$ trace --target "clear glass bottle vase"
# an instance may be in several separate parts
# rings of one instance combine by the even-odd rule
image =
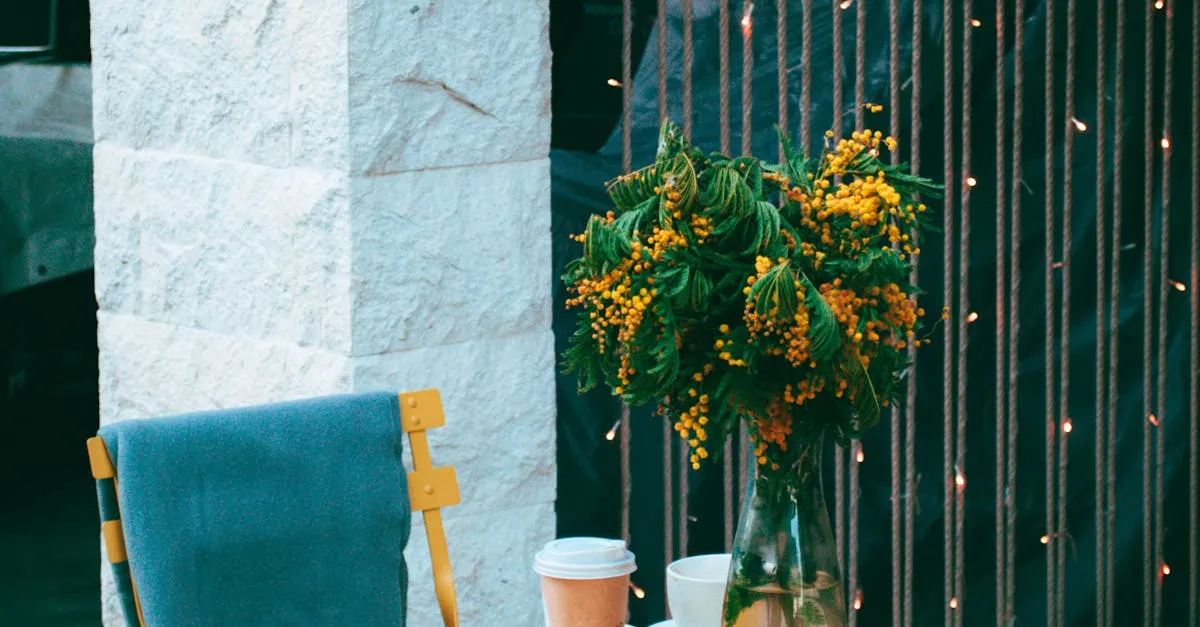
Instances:
[[[766,472],[751,458],[752,467],[734,542],[723,612],[723,627],[843,627],[846,623],[845,592],[842,586],[834,536],[831,528],[821,480],[821,438],[800,445],[795,467],[786,473]]]

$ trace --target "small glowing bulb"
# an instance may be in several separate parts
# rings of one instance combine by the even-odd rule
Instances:
[[[1085,132],[1089,129],[1086,123],[1072,116],[1071,120],[1076,129],[1081,132]]]
[[[862,594],[861,590],[856,592],[856,595],[853,602],[853,607],[856,611],[862,609]]]
[[[1049,535],[1042,535],[1040,539],[1041,544],[1046,545],[1049,543],[1050,539]]]
[[[605,435],[606,440],[613,441],[615,438],[620,425],[619,419],[610,429]]]
[[[976,322],[979,318],[978,312],[970,312],[966,319],[968,323],[972,323]]]
[[[621,87],[622,83],[618,80],[614,78],[609,78],[607,81],[607,85],[614,87]]]
[[[864,454],[862,450],[861,449],[857,451],[856,460],[859,463],[863,463],[864,459]]]
[[[1070,433],[1073,429],[1072,423],[1069,419],[1065,421],[1062,426],[1063,433]]]
[[[958,601],[956,597],[951,598],[951,599],[949,603],[949,607],[952,609],[957,609],[958,607]]]
[[[843,0],[840,4],[840,9],[845,10],[849,8],[853,4],[853,0]]]
[[[1162,575],[1167,576],[1171,574],[1171,570],[1169,566],[1165,563],[1163,563],[1161,567],[1161,569]]]
[[[745,14],[741,19],[741,25],[746,28],[749,28],[751,25],[751,18],[749,14]]]
[[[976,186],[978,182],[976,178],[974,177],[967,177],[966,182],[966,184],[970,187],[974,187]]]
[[[1187,292],[1187,286],[1181,282],[1169,279],[1167,281],[1176,291],[1181,292]]]
[[[978,28],[982,26],[982,24],[981,20],[974,18],[970,20],[971,27]]]
[[[629,586],[633,593],[636,598],[640,599],[645,598],[645,594],[644,590],[639,587],[631,581],[629,584]]]
[[[1163,137],[1160,142],[1161,147],[1164,149],[1169,149],[1170,147],[1170,142],[1168,138],[1164,137]]]
[[[965,485],[965,478],[961,473],[957,473],[955,477],[955,485],[962,489]]]
[[[878,157],[879,153],[878,149],[872,148],[872,149],[868,151],[868,154],[873,157]]]
[[[1159,10],[1163,9],[1165,4],[1163,0],[1156,0],[1154,4],[1154,8]]]
[[[1148,415],[1148,419],[1151,424],[1156,427],[1160,425],[1160,422],[1158,418],[1153,412]]]

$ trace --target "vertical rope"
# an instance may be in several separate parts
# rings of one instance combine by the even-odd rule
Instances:
[[[911,366],[907,380],[905,411],[905,451],[904,596],[903,623],[905,627],[912,627],[913,601],[914,524],[916,499],[915,488],[916,479],[915,462],[916,364],[917,354],[915,344],[910,344],[908,349]],[[922,2],[913,2],[912,51],[912,87],[910,113],[910,154],[913,173],[920,173],[921,97],[923,15]],[[915,284],[918,277],[918,258],[914,255],[910,280]]]
[[[843,66],[842,51],[842,10],[838,5],[832,4],[832,47],[833,81],[832,108],[833,119],[832,128],[836,137],[840,138],[842,133],[843,97],[842,70]],[[845,550],[845,482],[844,471],[845,461],[844,450],[839,446],[835,446],[835,542],[838,561],[842,568],[846,569]]]
[[[1106,378],[1104,369],[1108,331],[1104,322],[1106,298],[1105,281],[1106,259],[1106,215],[1108,208],[1105,203],[1106,166],[1105,121],[1106,66],[1106,35],[1104,3],[1097,3],[1096,76],[1097,109],[1095,122],[1096,142],[1096,311],[1096,371],[1095,392],[1096,424],[1094,441],[1095,469],[1096,584],[1095,609],[1098,625],[1105,624],[1105,612],[1107,607],[1105,582],[1106,574],[1105,546],[1108,541],[1104,509],[1106,495],[1103,470],[1106,466],[1105,423]]]
[[[1056,428],[1070,414],[1069,394],[1070,350],[1071,263],[1073,232],[1072,223],[1073,195],[1073,156],[1074,134],[1068,130],[1064,137],[1062,257],[1062,300],[1060,326],[1060,415],[1055,416]],[[1065,626],[1065,560],[1067,525],[1066,515],[1067,489],[1068,439],[1064,433],[1059,438],[1058,525],[1055,546],[1057,563],[1056,568],[1056,601],[1057,615],[1055,625],[1061,627]],[[1076,0],[1068,0],[1066,72],[1066,93],[1063,125],[1068,120],[1075,117],[1075,102]]]
[[[1167,299],[1173,289],[1169,282],[1171,193],[1170,186],[1171,162],[1171,149],[1164,145],[1162,149],[1161,190],[1162,200],[1159,281],[1157,378],[1157,403],[1160,426],[1156,431],[1155,490],[1155,543],[1156,567],[1160,568],[1164,561],[1164,505],[1165,495],[1164,474],[1165,440],[1163,424],[1168,420],[1166,401],[1166,389],[1167,371],[1166,365],[1168,308]],[[1174,20],[1176,2],[1166,3],[1165,30],[1165,42],[1162,137],[1165,142],[1171,137],[1172,124],[1173,72],[1175,57]],[[1163,578],[1160,573],[1155,579],[1154,598],[1154,626],[1162,626],[1162,598]]]
[[[741,89],[742,110],[741,131],[741,148],[742,154],[747,156],[751,154],[752,140],[752,131],[751,118],[753,98],[752,94],[753,48],[752,37],[754,0],[743,0],[742,30],[743,34]]]
[[[902,471],[900,452],[902,417],[900,406],[894,405],[890,411],[891,513],[892,625],[900,623],[902,611],[901,514],[901,489],[900,480]],[[900,136],[900,93],[899,74],[900,68],[899,45],[900,33],[899,0],[889,0],[889,112],[890,118],[888,135]],[[892,150],[890,156],[891,164],[900,164],[900,150]],[[911,368],[908,377],[912,378]]]
[[[969,272],[970,196],[972,189],[969,185],[961,185],[958,263],[958,305],[960,309],[958,320],[957,403],[957,418],[955,463],[957,470],[965,476],[966,472],[966,432],[967,416],[966,407],[967,385],[967,319],[961,312],[969,310],[968,283]],[[961,156],[960,177],[966,177],[971,170],[972,56],[972,28],[967,18],[973,10],[973,0],[964,0],[962,19],[962,49]],[[962,627],[964,612],[961,608],[965,602],[965,570],[964,566],[965,534],[965,486],[958,486],[955,495],[955,595],[960,609],[955,612],[955,626]]]
[[[1125,88],[1124,71],[1125,19],[1126,3],[1118,2],[1116,23],[1114,140],[1113,155],[1112,237],[1111,241],[1112,261],[1110,280],[1109,327],[1110,348],[1109,353],[1108,408],[1106,469],[1107,497],[1105,532],[1108,540],[1105,555],[1105,625],[1113,625],[1115,562],[1115,530],[1116,482],[1115,463],[1119,391],[1117,383],[1118,367],[1120,316],[1120,296],[1121,240],[1123,203],[1124,143],[1124,92]]]
[[[1055,299],[1056,293],[1053,271],[1055,264],[1055,174],[1054,141],[1057,125],[1055,116],[1056,108],[1054,100],[1055,18],[1054,0],[1046,0],[1046,27],[1045,38],[1046,54],[1044,66],[1044,94],[1047,110],[1044,122],[1044,167],[1045,187],[1044,210],[1044,289],[1046,302],[1044,324],[1044,375],[1045,416],[1047,425],[1045,448],[1045,534],[1047,538],[1046,566],[1047,572],[1047,606],[1046,625],[1055,627],[1057,593],[1056,556],[1058,541],[1056,530],[1055,489],[1056,485],[1055,444],[1058,433],[1054,370],[1056,363],[1054,348],[1055,332]]]
[[[692,75],[694,63],[693,34],[693,21],[692,0],[682,0],[683,71],[682,76],[683,106],[683,118],[682,129],[685,136],[691,140],[691,135],[693,119],[692,84]]]
[[[1144,272],[1143,297],[1143,416],[1148,416],[1153,410],[1151,322],[1153,307],[1152,261],[1153,228],[1152,220],[1154,139],[1151,116],[1148,107],[1144,116],[1143,263]],[[1143,551],[1144,569],[1142,606],[1143,610],[1143,625],[1151,625],[1155,571],[1153,563],[1152,544],[1153,523],[1151,497],[1151,468],[1152,424],[1147,419],[1143,424]],[[1153,7],[1148,1],[1145,6],[1144,41],[1144,66],[1145,94],[1153,93]]]
[[[677,526],[678,534],[677,553],[679,557],[686,557],[688,553],[689,521],[689,501],[690,451],[686,440],[679,439],[677,453],[679,498],[677,510],[678,517]],[[690,138],[691,122],[691,69],[692,65],[690,0],[685,0],[686,5],[683,28],[684,34],[683,42],[684,56],[683,85],[683,108],[684,112],[683,131],[685,136]],[[660,111],[664,116],[660,123],[664,122],[667,110],[666,87],[666,73],[667,61],[665,52],[659,55],[659,75],[661,92],[659,105]],[[661,11],[658,25],[661,36],[659,44],[660,51],[665,51],[667,30],[666,26],[667,14],[665,0],[660,0]]]
[[[742,0],[742,66],[741,85],[742,109],[741,142],[743,155],[750,155],[751,151],[752,129],[751,124],[752,98],[753,48],[752,37],[754,0]],[[748,478],[747,463],[739,463],[739,487],[744,490],[747,486]],[[744,455],[749,448],[746,428],[744,426],[739,432],[739,444],[740,454]]]
[[[667,99],[667,66],[666,61],[667,49],[666,45],[667,31],[666,16],[667,12],[666,5],[666,0],[658,0],[656,25],[657,33],[657,56],[658,104],[659,120],[660,126],[668,117]]]
[[[950,318],[955,320],[963,313],[955,309],[952,293],[954,261],[953,237],[954,217],[954,200],[953,127],[953,52],[952,47],[953,1],[943,0],[942,7],[943,39],[943,155],[944,177],[947,187],[943,211],[943,302],[950,310]],[[954,594],[954,511],[953,507],[956,486],[953,453],[953,386],[952,354],[957,325],[946,324],[946,340],[943,344],[943,445],[944,465],[943,542],[945,623],[954,624],[955,609],[950,607]]]
[[[631,67],[632,13],[631,0],[623,0],[622,41],[622,170],[626,174],[632,170],[631,138],[631,89],[632,77]],[[628,543],[630,539],[630,503],[631,489],[629,447],[630,425],[630,411],[628,405],[622,402],[620,412],[620,479],[622,488],[621,509],[621,537]]]
[[[801,123],[800,132],[801,154],[808,155],[812,150],[811,136],[812,118],[811,90],[812,86],[812,0],[802,0],[803,19],[802,26],[802,33],[801,66],[802,72],[800,110]]]
[[[1005,411],[1007,374],[1005,369],[1006,292],[1007,270],[1006,265],[1007,237],[1006,214],[1006,167],[1007,159],[1004,126],[1006,115],[1007,88],[1005,84],[1005,0],[995,0],[996,46],[995,51],[996,103],[995,132],[996,167],[995,256],[995,291],[996,317],[994,323],[995,346],[995,449],[997,457],[995,473],[995,545],[997,569],[996,586],[997,626],[1007,623],[1006,588],[1007,584],[1006,513],[1004,494],[1005,471],[1004,438],[1007,415]]]
[[[788,121],[788,64],[787,31],[788,11],[787,0],[777,0],[776,5],[777,12],[776,27],[777,61],[778,122],[779,128],[785,130],[789,128]],[[782,143],[780,143],[779,158],[782,163],[784,159]]]
[[[729,48],[729,32],[730,28],[729,15],[729,0],[719,0],[719,64],[720,84],[719,101],[720,123],[720,149],[722,154],[730,155],[730,105],[729,101],[730,83]]]
[[[1190,311],[1190,393],[1189,416],[1190,428],[1189,465],[1190,469],[1189,512],[1189,624],[1200,625],[1200,538],[1198,534],[1198,520],[1200,516],[1200,415],[1197,410],[1200,406],[1200,9],[1192,6],[1192,79],[1191,128],[1192,132],[1191,153],[1192,170],[1191,177],[1192,214],[1191,218]]]
[[[1010,292],[1009,296],[1008,355],[1009,374],[1007,407],[1008,411],[1007,478],[1004,494],[1004,503],[1007,511],[1005,571],[1006,581],[1005,612],[1010,624],[1015,620],[1015,543],[1017,464],[1018,408],[1018,369],[1020,364],[1019,345],[1020,329],[1021,243],[1023,238],[1022,219],[1023,155],[1023,102],[1024,78],[1023,57],[1025,0],[1017,0],[1015,5],[1013,110],[1012,133],[1011,234],[1009,259]]]
[[[663,459],[664,518],[664,562],[669,563],[675,559],[674,543],[676,524],[674,517],[676,497],[672,463],[680,463],[680,512],[686,509],[686,466],[688,455],[687,444],[672,437],[670,429],[664,424]],[[657,100],[659,117],[658,122],[661,126],[667,119],[668,113],[667,100],[668,94],[667,83],[666,42],[667,32],[666,25],[667,13],[665,0],[658,0],[656,25],[657,45]],[[684,533],[685,525],[678,525],[680,536]],[[677,448],[679,452],[673,455],[672,448]]]
[[[729,103],[730,81],[729,50],[729,0],[720,0],[719,5],[719,108],[720,116],[719,127],[721,152],[726,155],[730,155],[730,107]],[[735,523],[734,511],[733,474],[732,462],[735,446],[731,438],[723,459],[722,482],[724,495],[724,537],[726,550],[731,552]]]
[[[859,592],[858,563],[859,540],[858,535],[860,487],[858,458],[863,448],[862,440],[855,440],[851,448],[851,458],[849,462],[849,478],[848,499],[849,503],[848,566],[848,582],[847,593],[854,599]],[[867,0],[862,0],[856,3],[855,33],[856,37],[855,62],[855,130],[862,131],[865,127],[866,24],[867,16]],[[852,609],[849,616],[849,627],[857,627],[857,611]]]

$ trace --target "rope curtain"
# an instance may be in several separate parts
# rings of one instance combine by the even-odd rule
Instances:
[[[860,469],[874,441],[859,441],[833,455],[833,516],[852,626],[866,603],[889,624],[909,625],[934,602],[945,625],[1041,623],[1056,627],[1080,624],[1078,605],[1087,605],[1088,624],[1121,625],[1138,611],[1143,625],[1163,625],[1165,611],[1183,607],[1190,625],[1200,625],[1198,525],[1200,478],[1200,11],[1183,0],[1083,3],[1073,0],[941,0],[940,5],[898,0],[791,0],[715,0],[719,45],[716,68],[701,64],[693,35],[696,17],[714,3],[700,0],[656,0],[657,113],[660,123],[682,108],[682,129],[689,137],[698,123],[692,95],[700,72],[717,72],[719,149],[731,152],[735,118],[743,155],[754,147],[756,64],[775,63],[776,122],[811,149],[818,119],[830,120],[835,132],[881,122],[865,117],[872,72],[867,48],[885,46],[887,116],[893,135],[907,123],[906,152],[891,157],[945,184],[940,227],[923,255],[940,255],[941,285],[925,271],[920,282],[950,313],[934,337],[943,349],[910,354],[917,363],[907,378],[905,403],[888,410],[877,459],[887,468],[888,502],[866,503],[883,492]],[[747,473],[740,455],[724,455],[718,490],[695,494],[687,449],[663,424],[661,491],[664,563],[691,554],[689,498],[721,499],[721,543],[730,548]],[[622,1],[620,153],[623,172],[632,170],[633,126],[633,15],[645,2]],[[621,535],[629,540],[633,507],[629,407],[620,413]],[[1027,573],[1015,558],[1044,550],[1044,600],[1037,585],[1039,614],[1018,615]],[[1118,570],[1118,534],[1141,539],[1140,589],[1117,588]],[[941,535],[940,577],[917,566],[917,529]],[[1088,538],[1072,532],[1085,522],[1067,509],[1069,499],[1082,491],[1093,497]],[[994,593],[967,598],[967,568],[994,573]],[[973,537],[966,520],[990,508],[993,538]],[[1116,501],[1122,478],[1140,482],[1141,508]],[[1095,349],[1080,354],[1071,331],[1094,322]],[[1120,384],[1141,365],[1141,398],[1122,398]],[[873,564],[890,564],[890,585],[868,589]],[[866,551],[861,531],[887,527],[887,542]],[[975,375],[969,364],[980,355],[994,357],[994,376]],[[972,221],[989,213],[995,238],[972,235]],[[994,130],[972,120],[980,101],[992,105]],[[1183,489],[1173,492],[1165,470],[1178,459]],[[992,450],[975,442],[968,459],[968,432],[988,432]],[[1093,597],[1068,594],[1077,577],[1087,578]],[[1094,186],[1094,219],[1075,201]],[[994,152],[995,172],[981,171],[976,153]],[[867,37],[875,22],[886,25],[886,43]],[[1026,168],[1028,148],[1042,152],[1041,168]],[[917,454],[935,452],[941,468],[918,464]],[[940,63],[923,59],[930,40],[941,49]],[[814,115],[814,99],[833,102],[824,119]],[[1021,389],[1043,393],[1042,404],[1020,399]],[[817,50],[832,57],[832,69],[813,64]],[[671,37],[681,37],[682,58],[668,54]],[[1018,517],[1018,502],[1031,509],[1037,501],[1044,511]],[[994,258],[979,263],[978,247],[994,246]],[[847,107],[845,78],[852,72],[853,104]],[[1187,529],[1170,528],[1168,515],[1188,520]],[[1074,289],[1094,298],[1094,309],[1081,305]],[[799,64],[789,64],[790,43],[799,43]],[[994,72],[994,85],[972,80],[985,71]],[[1169,581],[1172,560],[1188,571]],[[1025,114],[1027,106],[1045,110],[1043,120]],[[987,312],[971,301],[995,298]],[[1182,398],[1166,393],[1178,379]],[[736,86],[741,111],[731,111]],[[1145,97],[1144,112],[1128,104]],[[1142,168],[1132,162],[1141,143]],[[747,447],[743,430],[735,446]]]

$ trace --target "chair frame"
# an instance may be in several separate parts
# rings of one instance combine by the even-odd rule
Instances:
[[[437,388],[398,394],[402,432],[409,435],[414,470],[407,473],[410,510],[422,512],[432,565],[435,591],[445,627],[458,627],[456,595],[441,509],[461,502],[455,469],[449,466],[433,467],[426,430],[444,426],[445,417],[439,392]],[[108,479],[113,480],[114,494],[119,495],[118,480],[113,462],[103,439],[98,436],[87,439],[87,447],[93,478],[98,481]],[[110,564],[119,564],[128,560],[122,524],[119,518],[102,522],[101,529]],[[136,586],[131,573],[130,578],[139,626],[146,627]]]

